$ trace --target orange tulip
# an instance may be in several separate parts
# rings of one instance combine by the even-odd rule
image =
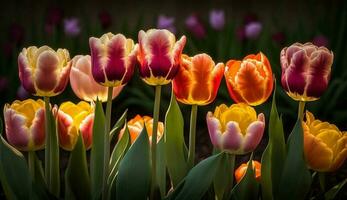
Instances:
[[[224,70],[224,63],[219,63],[216,65],[210,56],[206,54],[199,54],[192,57],[186,55],[182,55],[181,60],[181,65],[179,69],[178,73],[173,80],[172,84],[174,93],[178,101],[179,101],[185,104],[194,105],[206,105],[211,103],[216,97],[221,80],[223,76]]]
[[[246,173],[248,166],[248,162],[240,165],[235,171],[235,177],[238,184]],[[261,163],[257,161],[253,160],[252,163],[253,169],[254,167],[255,175],[257,177],[255,177],[257,181],[260,181],[261,175]]]
[[[136,115],[134,118],[129,121],[128,121],[127,125],[129,130],[131,141],[131,143],[132,145],[140,134],[143,128],[145,123],[147,133],[149,137],[149,141],[151,142],[152,141],[153,123],[153,118],[148,116],[144,116]],[[159,142],[159,141],[163,135],[164,131],[164,124],[161,122],[159,122],[158,125],[157,138],[157,142]],[[125,126],[120,132],[119,136],[119,140],[123,135],[125,130]]]
[[[252,54],[247,56],[241,61],[235,60],[231,60],[226,63],[225,77],[230,96],[234,101],[238,103],[242,102],[254,106],[259,105],[265,102],[271,94],[273,89],[273,77],[271,67],[267,57],[261,52],[256,55]]]
[[[306,122],[303,122],[304,138],[304,152],[307,164],[312,169],[322,172],[328,172],[337,170],[343,163],[347,157],[347,132],[341,132],[335,125],[315,119],[312,113],[306,111]]]

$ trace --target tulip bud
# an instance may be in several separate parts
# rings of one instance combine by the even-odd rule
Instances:
[[[245,57],[242,61],[232,60],[228,61],[226,65],[225,76],[226,81],[229,93],[232,99],[237,103],[246,103],[253,106],[259,105],[265,102],[271,94],[273,89],[273,77],[271,67],[267,57],[261,52],[256,55],[251,54]]]
[[[83,56],[79,55],[72,58],[72,66],[70,74],[70,81],[71,87],[75,94],[81,99],[87,101],[94,101],[98,100],[103,102],[107,101],[107,87],[101,85],[97,83],[94,79],[92,75],[91,64],[91,58],[89,55]],[[118,86],[113,88],[113,92],[112,99],[114,99],[120,93],[124,86]]]
[[[215,64],[211,57],[206,54],[199,54],[192,57],[186,55],[182,55],[181,60],[181,65],[177,74],[173,80],[172,84],[174,93],[178,101],[179,101],[185,104],[194,105],[206,105],[211,103],[216,97],[221,80],[223,76],[224,70],[224,64],[222,63]]]
[[[30,93],[37,96],[44,96],[48,97],[55,96],[61,93],[65,88],[68,82],[71,65],[69,53],[66,49],[59,49],[56,51],[47,46],[43,46],[39,48],[35,46],[31,46],[22,50],[18,57],[19,78],[24,88]]]
[[[335,125],[315,119],[312,113],[306,111],[306,122],[303,122],[304,140],[304,151],[305,157],[307,164],[311,169],[322,172],[327,172],[336,171],[343,163],[347,157],[347,132],[341,132]]]
[[[238,184],[246,173],[248,166],[248,162],[242,164],[236,169],[234,174],[236,179],[236,181]],[[257,161],[253,160],[252,162],[252,166],[255,172],[255,177],[257,181],[260,181],[261,175],[261,163]]]
[[[60,105],[59,109],[56,107],[54,107],[53,111],[57,117],[57,127],[59,139],[60,146],[65,150],[69,151],[73,150],[78,138],[80,132],[82,135],[85,147],[87,149],[91,148],[92,142],[93,127],[94,117],[94,106],[82,101],[77,104],[70,102],[65,102]]]
[[[257,116],[255,109],[243,103],[233,104],[228,108],[224,103],[216,108],[214,113],[208,112],[206,117],[208,129],[210,136],[211,141],[214,146],[218,149],[234,154],[245,154],[254,150],[260,142],[264,132],[265,124],[265,118],[263,112]]]
[[[132,39],[127,39],[124,35],[120,34],[114,35],[111,33],[105,33],[101,38],[97,38],[91,37],[89,41],[91,53],[92,71],[93,76],[96,82],[104,86],[111,87],[120,86],[128,83],[131,78],[133,74],[136,61],[137,44],[136,46]]]
[[[300,101],[313,101],[318,99],[323,93],[327,88],[330,78],[331,71],[331,67],[333,62],[333,53],[324,47],[318,47],[310,43],[300,44],[301,43],[296,43],[288,47],[285,47],[281,52],[281,59],[282,73],[281,80],[282,86],[286,91],[289,96],[295,100]]]
[[[145,82],[150,85],[164,85],[170,83],[172,79],[176,76],[179,67],[180,57],[183,49],[186,42],[186,37],[182,36],[180,40],[176,42],[175,35],[167,30],[163,29],[151,29],[146,32],[141,30],[138,35],[139,45],[139,51],[137,57],[139,64],[139,69],[140,75]]]
[[[43,149],[45,144],[45,116],[44,103],[41,99],[36,101],[31,99],[26,100],[22,101],[15,100],[11,105],[7,104],[4,107],[4,119],[5,123],[6,135],[8,142],[16,148],[23,151],[33,151]]]
[[[129,121],[128,121],[127,125],[129,130],[131,142],[131,144],[133,144],[141,132],[145,125],[149,140],[150,144],[152,140],[153,124],[153,118],[148,116],[144,116],[136,115],[134,118]],[[157,138],[157,142],[159,142],[164,132],[164,125],[162,122],[158,122]],[[125,130],[125,126],[120,132],[119,136],[119,140],[123,135]]]

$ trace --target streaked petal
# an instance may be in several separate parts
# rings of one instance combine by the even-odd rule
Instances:
[[[226,131],[222,134],[222,143],[223,149],[225,149],[227,151],[238,154],[243,142],[243,136],[239,127],[238,123],[233,121],[231,121],[227,123]]]
[[[254,151],[256,147],[257,147],[261,140],[262,139],[265,127],[265,118],[263,114],[264,113],[262,113],[258,115],[258,121],[251,123],[247,129],[247,131],[244,140],[243,148],[244,152],[249,152]]]
[[[34,75],[35,77],[35,84],[38,90],[42,91],[43,92],[48,93],[54,90],[56,87],[58,83],[59,79],[58,80],[59,74],[59,59],[55,52],[53,51],[44,51],[38,56]]]
[[[221,148],[223,147],[222,144],[222,140],[221,125],[218,119],[212,116],[214,115],[210,112],[208,112],[208,113],[206,116],[207,125],[211,141],[214,146]]]

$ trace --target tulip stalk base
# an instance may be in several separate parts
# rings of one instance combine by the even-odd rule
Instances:
[[[33,180],[35,180],[35,151],[29,151],[28,154],[28,161],[29,171],[31,175]]]
[[[153,120],[153,125],[151,145],[151,156],[152,164],[151,190],[150,199],[154,199],[155,195],[156,185],[156,158],[157,138],[157,133],[159,117],[160,106],[161,90],[161,85],[157,85],[155,88],[155,99],[154,103]]]
[[[302,123],[304,114],[305,102],[303,101],[299,101],[298,116],[298,118]]]
[[[188,166],[190,170],[194,165],[195,155],[195,153],[196,129],[197,114],[198,106],[196,105],[192,105],[191,111],[190,124],[189,140],[189,144],[188,161]]]

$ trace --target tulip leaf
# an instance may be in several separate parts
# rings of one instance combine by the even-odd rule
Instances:
[[[129,149],[122,160],[120,164],[117,178],[116,183],[116,199],[147,199],[148,194],[150,186],[150,176],[151,178],[150,169],[150,150],[149,141],[147,133],[146,128],[143,129],[138,137]]]
[[[65,199],[83,199],[87,200],[91,198],[90,178],[89,176],[86,155],[86,151],[81,133],[80,133],[77,140],[76,144],[70,155],[68,165],[65,174]]]
[[[201,199],[211,185],[215,177],[217,169],[218,169],[221,163],[220,162],[223,156],[223,153],[219,153],[221,154],[214,155],[207,158],[199,163],[194,167],[190,170],[188,174],[183,181],[184,181],[182,188],[174,199],[185,200],[197,199]]]
[[[90,166],[91,185],[92,193],[92,199],[99,199],[101,196],[103,184],[104,164],[105,137],[109,137],[109,135],[105,133],[105,117],[103,109],[100,101],[96,101],[93,129],[93,137],[91,153]]]
[[[0,178],[1,182],[5,195],[9,200],[16,199],[27,199],[32,196],[32,182],[28,167],[25,159],[21,152],[20,152],[6,142],[4,138],[0,134]]]
[[[157,180],[157,184],[158,184],[161,196],[161,198],[164,198],[166,193],[166,172],[165,153],[165,148],[164,137],[162,137],[158,143],[157,146],[157,155],[156,153],[157,159],[157,165],[156,170],[157,176],[156,174]]]
[[[231,192],[231,199],[234,200],[248,200],[259,199],[259,184],[256,179],[255,172],[255,170],[252,163],[253,159],[253,152],[249,160],[247,169],[245,174],[242,178],[239,183],[235,185],[235,186]]]
[[[275,196],[276,199],[283,199],[281,200],[290,199],[304,199],[310,188],[311,182],[311,174],[307,168],[306,163],[304,159],[303,144],[303,131],[300,119],[298,119],[288,139],[287,146],[287,155],[284,163],[283,170],[280,183],[278,189],[278,195]]]
[[[165,119],[165,134],[164,132],[165,140],[165,157],[170,159],[166,159],[166,163],[173,187],[174,188],[181,182],[186,175],[188,171],[188,167],[186,159],[187,154],[186,153],[187,148],[184,141],[184,122],[182,114],[173,92],[172,91],[170,104],[167,111]]]
[[[113,191],[116,189],[115,178],[118,172],[118,168],[120,163],[131,144],[130,141],[130,136],[128,127],[126,126],[125,130],[123,135],[116,145],[111,155],[110,164],[110,174],[108,178],[108,182],[110,186],[109,190],[110,190],[111,193],[115,193]]]
[[[126,121],[127,115],[127,110],[128,112],[127,108],[122,115],[118,120],[113,127],[110,132],[110,142],[115,134],[116,134],[123,128]]]
[[[328,191],[324,194],[326,195],[324,195],[326,200],[331,200],[335,199],[336,196],[346,184],[347,182],[347,178],[345,179],[333,187]]]
[[[229,196],[233,183],[233,175],[235,160],[235,155],[226,153],[223,153],[223,156],[221,160],[221,163],[216,173],[216,176],[214,180],[214,188],[215,194],[218,200],[220,200],[224,199]],[[226,174],[230,174],[230,176],[226,176]]]
[[[262,193],[263,199],[272,199],[274,193],[278,190],[278,186],[280,181],[283,167],[283,162],[284,164],[286,154],[284,134],[283,126],[282,121],[278,113],[276,103],[276,93],[274,92],[273,96],[269,122],[269,139],[268,144],[265,150],[264,150],[261,163],[262,163],[261,169],[262,179],[261,177]]]

